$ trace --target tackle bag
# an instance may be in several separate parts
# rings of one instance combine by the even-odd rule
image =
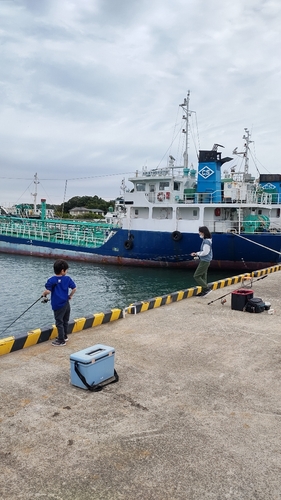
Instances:
[[[255,313],[259,313],[264,312],[265,308],[265,304],[261,298],[250,298],[252,299],[248,299],[248,300],[244,308],[244,309],[246,312]]]

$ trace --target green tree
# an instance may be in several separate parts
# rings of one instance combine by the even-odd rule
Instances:
[[[57,207],[59,208],[58,212],[62,213],[62,208],[64,213],[64,214],[68,214],[70,210],[76,207],[83,207],[91,209],[98,209],[102,210],[106,213],[110,207],[114,208],[114,201],[112,200],[108,202],[101,198],[96,195],[92,197],[90,196],[81,196],[83,197],[77,196],[73,197],[63,204]]]

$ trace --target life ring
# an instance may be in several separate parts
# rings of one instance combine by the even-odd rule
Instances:
[[[215,216],[220,216],[221,214],[221,209],[219,207],[215,208],[215,212],[214,210]]]
[[[128,239],[130,240],[126,240],[124,243],[124,246],[126,250],[129,250],[133,248],[133,243],[132,239]]]
[[[163,192],[159,192],[157,195],[157,200],[162,202],[163,201],[165,200],[165,193]]]
[[[174,231],[172,234],[172,239],[177,242],[181,240],[182,238],[182,233],[179,231]]]

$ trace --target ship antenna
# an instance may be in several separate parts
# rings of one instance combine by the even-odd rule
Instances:
[[[63,218],[64,213],[64,209],[66,197],[67,187],[68,181],[66,178],[65,183],[64,196],[62,205],[61,214],[61,218]]]

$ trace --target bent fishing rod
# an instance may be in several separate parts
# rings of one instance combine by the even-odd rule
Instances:
[[[206,305],[210,305],[215,302],[222,299],[228,295],[230,295],[233,291],[233,290],[229,292],[207,303],[209,304]],[[252,281],[252,284],[267,277],[269,275],[267,274],[263,276],[258,278],[257,279]],[[246,285],[241,285],[238,289],[238,290],[242,288],[244,288],[242,287]]]
[[[31,305],[19,316],[6,328],[1,332],[1,335],[7,331],[17,320],[21,317],[30,309],[40,300],[43,299],[42,302],[43,303],[47,302],[50,299],[48,299],[42,295]]]

